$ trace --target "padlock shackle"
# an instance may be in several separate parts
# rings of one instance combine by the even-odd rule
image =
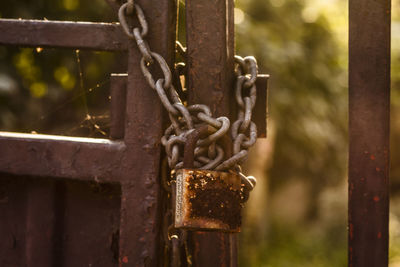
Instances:
[[[197,142],[200,138],[208,133],[208,125],[203,125],[195,129],[190,133],[187,136],[186,142],[184,148],[183,168],[194,168],[194,160],[195,156],[194,153],[196,146]]]

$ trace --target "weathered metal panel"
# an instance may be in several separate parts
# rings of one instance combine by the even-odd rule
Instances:
[[[390,38],[391,0],[376,1],[372,0],[355,0],[349,2],[349,134],[350,141],[349,150],[349,254],[349,266],[357,267],[370,266],[388,266],[389,180],[389,161],[390,153],[389,149],[390,113]]]
[[[233,0],[188,0],[186,3],[186,29],[188,77],[188,104],[199,103],[205,104],[209,106],[214,116],[227,116],[232,118],[233,111],[229,109],[233,99],[234,65],[234,38],[233,15]],[[193,266],[236,266],[236,253],[235,249],[236,238],[232,234],[203,232],[199,232],[190,234],[191,249],[193,253]]]
[[[15,45],[33,47],[54,47],[80,49],[87,49],[111,51],[118,50],[127,50],[127,38],[124,34],[119,24],[113,23],[72,22],[60,21],[1,19],[0,22],[0,44],[7,45]]]
[[[22,179],[16,181],[14,178],[0,172],[0,236],[2,241],[0,243],[0,266],[10,267],[13,266],[26,266],[25,248],[26,238],[26,228],[24,227],[26,219],[27,210],[26,209],[26,181]]]
[[[3,241],[0,246],[0,266],[7,266],[93,266],[118,266],[118,242],[119,216],[121,197],[121,191],[119,186],[115,184],[100,184],[91,182],[71,181],[66,182],[52,178],[17,176],[0,173],[0,235]]]
[[[40,179],[34,182],[26,180],[27,189],[26,192],[27,196],[26,201],[26,245],[25,249],[26,261],[30,267],[50,266],[53,265],[55,258],[55,236],[56,224],[55,224],[57,215],[55,203],[56,191],[55,189],[56,185],[55,181],[44,181]],[[25,223],[22,221],[19,222],[15,221],[16,225],[23,227]],[[12,205],[9,206],[13,209]]]
[[[77,181],[65,183],[61,207],[63,211],[61,218],[60,229],[57,233],[61,237],[58,245],[61,249],[59,257],[54,266],[101,266],[105,267],[110,266],[118,266],[118,244],[120,217],[121,192],[120,186],[115,184],[103,184],[78,182]]]

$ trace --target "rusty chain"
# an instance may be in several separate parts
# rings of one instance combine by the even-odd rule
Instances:
[[[157,92],[161,102],[168,112],[172,124],[165,131],[161,141],[165,147],[170,169],[178,169],[183,167],[183,148],[188,134],[201,123],[209,124],[209,133],[207,137],[198,141],[195,151],[195,166],[200,169],[205,169],[221,171],[226,171],[232,169],[239,170],[238,166],[247,158],[247,150],[255,143],[257,136],[257,129],[255,123],[251,121],[252,113],[256,100],[256,90],[255,83],[257,76],[257,64],[254,57],[243,57],[235,56],[236,69],[235,98],[239,108],[237,120],[232,125],[227,117],[213,118],[210,110],[206,105],[198,104],[187,106],[183,104],[180,97],[172,83],[173,77],[171,70],[163,57],[159,54],[151,50],[145,37],[148,33],[148,25],[143,10],[133,0],[129,0],[120,7],[118,15],[121,26],[128,37],[136,42],[142,57],[140,64],[141,69],[146,80],[150,87]],[[228,133],[229,129],[233,142],[233,155],[224,161],[224,148],[217,142]],[[152,64],[157,64],[161,70],[163,77],[155,80],[149,68]],[[140,26],[131,29],[127,22],[126,15],[132,15],[135,14]],[[249,185],[248,189],[252,189],[255,185],[254,178],[248,179],[243,178],[245,184]],[[184,56],[186,49],[177,42],[177,51]],[[184,63],[178,63],[177,66],[184,67]]]
[[[135,40],[142,56],[140,63],[141,70],[150,87],[157,92],[161,102],[168,112],[172,125],[166,129],[161,141],[165,147],[170,169],[178,169],[183,167],[183,147],[186,141],[186,136],[201,123],[209,124],[209,133],[207,137],[198,141],[195,151],[195,166],[200,169],[223,171],[234,169],[239,172],[239,166],[247,157],[247,150],[256,142],[257,130],[255,123],[251,121],[252,113],[256,100],[256,90],[255,83],[257,76],[257,64],[254,57],[248,57],[242,58],[235,55],[236,71],[235,94],[236,102],[239,108],[237,120],[231,125],[229,119],[223,116],[216,118],[212,117],[211,111],[206,105],[198,104],[187,106],[183,104],[179,95],[172,84],[173,76],[169,67],[164,58],[158,53],[151,51],[145,38],[148,33],[148,25],[143,10],[133,0],[129,0],[120,7],[118,14],[120,23],[124,31],[129,38]],[[218,142],[230,129],[233,145],[233,155],[224,161],[224,150]],[[164,76],[156,81],[148,67],[153,64],[158,64]],[[130,28],[127,22],[126,15],[133,15],[134,13],[141,27]],[[241,175],[248,190],[252,190],[255,185],[255,178]],[[177,49],[183,56],[187,50],[177,42]],[[176,65],[184,68],[184,63],[180,63]]]

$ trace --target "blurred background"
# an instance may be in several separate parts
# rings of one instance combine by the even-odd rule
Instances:
[[[270,73],[268,138],[259,140],[252,152],[246,168],[248,173],[258,177],[258,184],[246,207],[240,246],[240,266],[271,266],[275,267],[296,266],[347,266],[347,111],[347,55],[348,23],[347,0],[236,0],[235,14],[237,55],[254,55],[260,64],[260,73]],[[123,72],[126,67],[122,54],[59,49],[27,48],[15,48],[0,46],[0,131],[31,132],[77,136],[107,137],[109,126],[109,72]],[[400,0],[393,0],[392,29],[392,125],[390,245],[390,267],[400,266],[400,151],[395,149],[400,146]],[[104,0],[34,0],[2,0],[0,4],[0,18],[11,18],[109,22],[116,21],[115,13],[106,4]]]

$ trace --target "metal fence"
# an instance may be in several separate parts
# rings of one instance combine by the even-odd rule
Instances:
[[[160,140],[165,122],[165,116],[155,92],[149,88],[139,69],[140,56],[135,43],[127,39],[118,24],[82,23],[0,19],[0,44],[7,45],[52,47],[114,51],[127,51],[128,74],[111,75],[111,128],[110,139],[98,139],[0,132],[0,190],[4,196],[0,201],[0,266],[163,266],[165,262],[162,241],[162,219],[165,197],[160,185]],[[350,2],[349,75],[349,119],[350,123],[349,186],[349,266],[388,266],[388,204],[390,77],[390,1],[355,0]],[[233,0],[191,0],[186,5],[188,84],[188,103],[206,103],[216,115],[235,113],[231,109],[234,56]],[[148,38],[151,47],[165,58],[170,66],[174,65],[177,9],[177,2],[168,0],[137,0],[146,14],[151,28]],[[198,232],[190,234],[189,243],[193,252],[193,266],[237,266],[237,242],[235,234]],[[261,101],[255,112],[259,129],[265,129],[265,102]],[[266,88],[267,77],[259,79],[258,88]],[[260,89],[261,95],[258,99],[266,99],[266,91]],[[118,5],[113,1],[109,1],[115,9]]]

